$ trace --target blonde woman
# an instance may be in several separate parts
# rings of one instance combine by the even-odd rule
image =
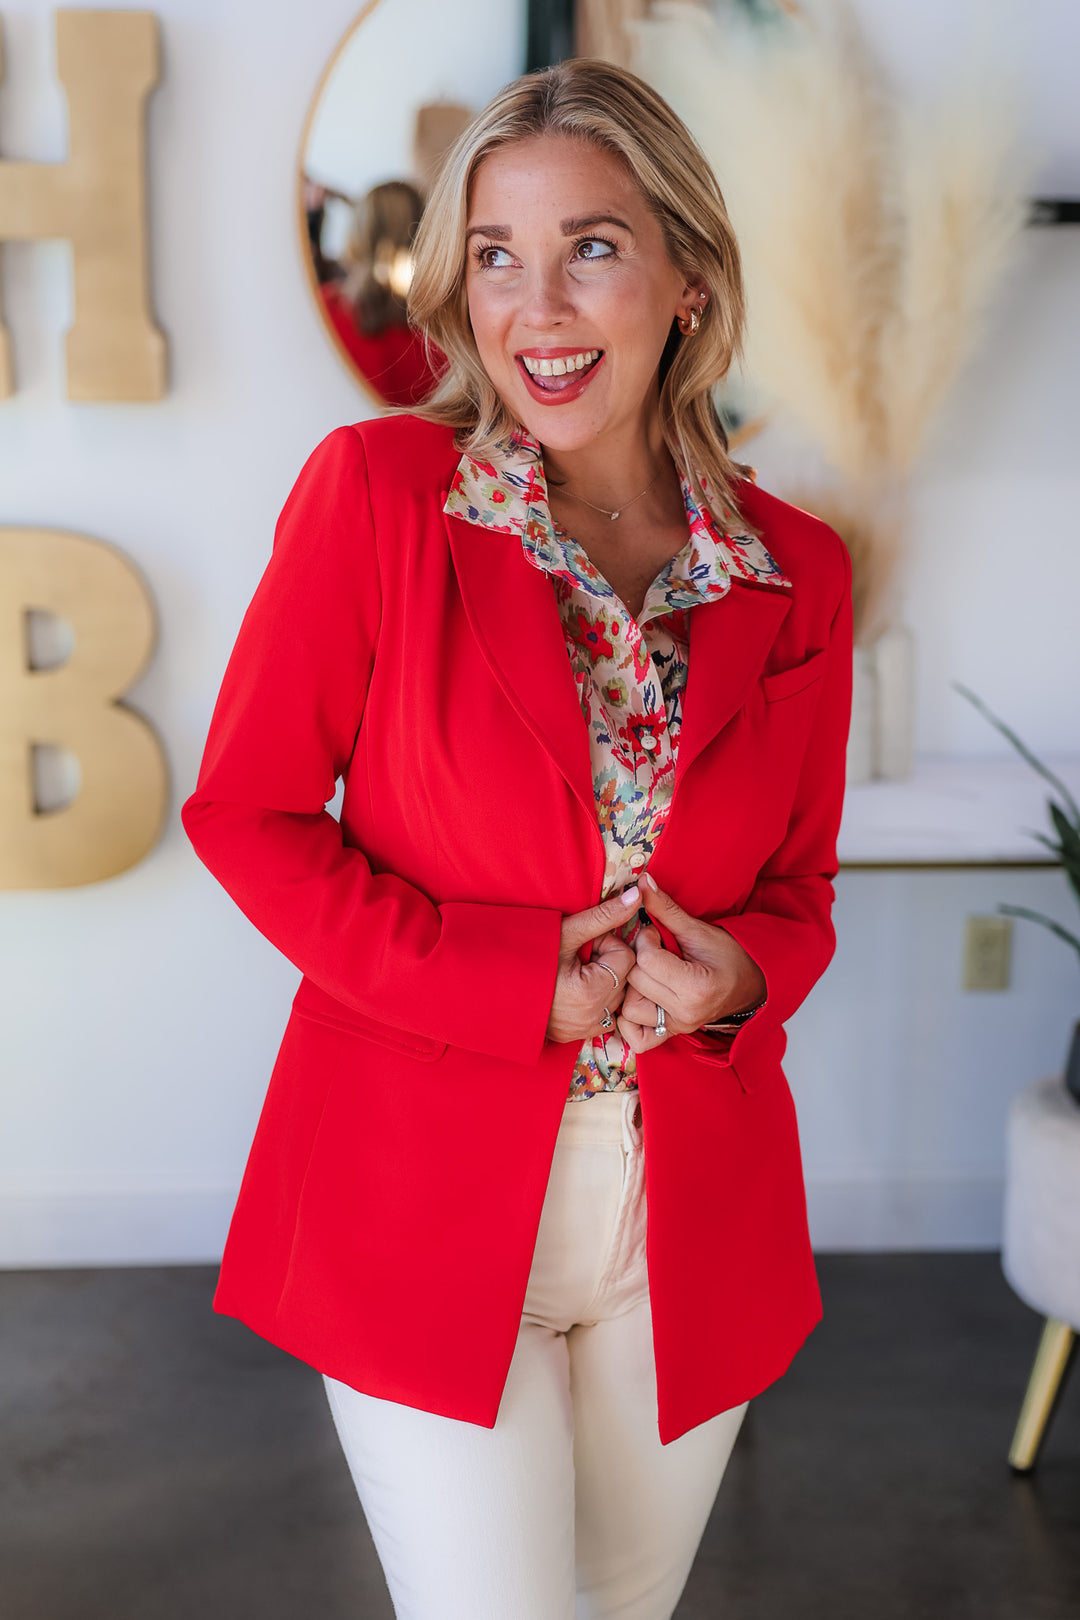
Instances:
[[[304,971],[239,1196],[215,1303],[323,1372],[338,1430],[401,1620],[661,1620],[675,1609],[749,1400],[782,1374],[820,1316],[792,1099],[781,1066],[785,1023],[827,964],[851,672],[849,564],[831,529],[758,489],[729,457],[710,391],[730,365],[743,322],[738,255],[719,191],[702,155],[669,106],[627,71],[580,59],[513,82],[465,131],[441,174],[418,236],[410,313],[448,357],[448,372],[428,408],[335,430],[302,470],[228,668],[186,825],[197,850],[256,925]],[[338,776],[345,782],[340,824],[325,811]]]

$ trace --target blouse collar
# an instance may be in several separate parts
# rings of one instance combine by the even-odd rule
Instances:
[[[597,597],[614,597],[614,590],[590,562],[582,547],[554,523],[550,511],[541,445],[521,428],[508,440],[502,442],[493,461],[482,461],[465,452],[458,464],[443,511],[499,533],[519,535],[526,558],[535,566]],[[790,584],[759,538],[734,527],[722,530],[705,501],[698,500],[683,469],[677,469],[689,528],[687,543],[663,568],[647,593],[640,620],[725,595],[734,579],[746,579],[789,588]]]

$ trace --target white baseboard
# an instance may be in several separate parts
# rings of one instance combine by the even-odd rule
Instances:
[[[0,1268],[31,1268],[216,1263],[220,1258],[237,1189],[222,1187],[65,1191],[58,1189],[0,1189]],[[969,1177],[809,1180],[807,1186],[811,1239],[819,1252],[850,1250],[990,1249],[1000,1247],[1003,1182],[1000,1177]]]
[[[1001,1246],[1004,1181],[1001,1175],[932,1177],[928,1178],[807,1179],[807,1199],[811,1240],[815,1251],[866,1250],[871,1251],[914,1250],[995,1249]]]

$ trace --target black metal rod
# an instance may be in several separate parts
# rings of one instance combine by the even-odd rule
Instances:
[[[1029,205],[1030,209],[1027,223],[1031,225],[1059,225],[1080,224],[1080,199],[1070,198],[1032,198]]]

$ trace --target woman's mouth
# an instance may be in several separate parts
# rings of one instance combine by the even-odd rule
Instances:
[[[563,403],[580,396],[602,362],[606,351],[596,348],[575,350],[565,348],[561,349],[541,349],[519,352],[515,358],[530,396],[547,404]]]

